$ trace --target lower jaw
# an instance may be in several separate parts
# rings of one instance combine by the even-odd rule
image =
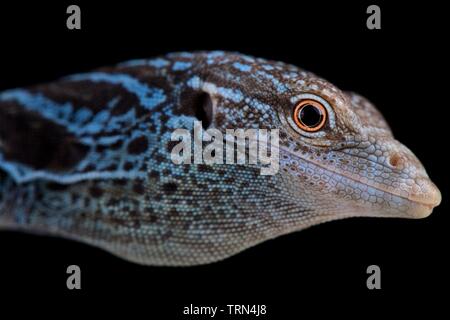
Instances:
[[[432,212],[434,207],[431,205],[424,204],[418,203],[414,203],[408,213],[408,217],[415,219],[420,219],[428,217]]]

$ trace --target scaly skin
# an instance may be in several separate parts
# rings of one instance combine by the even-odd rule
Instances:
[[[25,89],[8,90],[0,94],[0,223],[3,228],[55,235],[78,240],[100,247],[128,260],[149,265],[194,265],[218,261],[268,239],[327,221],[353,216],[417,218],[427,217],[440,202],[441,195],[414,154],[394,138],[383,117],[369,101],[354,93],[344,92],[313,74],[290,65],[225,52],[203,52],[199,53],[177,53],[154,59],[133,61]],[[259,165],[177,165],[171,162],[171,133],[178,128],[192,129],[197,109],[203,107],[204,96],[209,96],[213,107],[211,127],[220,130],[242,128],[280,129],[280,172],[275,175],[260,175]],[[325,127],[316,133],[303,132],[292,124],[293,108],[305,92],[329,103],[329,115]]]

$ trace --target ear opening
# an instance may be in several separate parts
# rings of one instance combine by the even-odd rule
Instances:
[[[182,96],[182,110],[187,114],[194,116],[197,120],[202,122],[202,127],[206,130],[212,125],[214,117],[214,107],[213,102],[210,95],[206,92],[194,92],[185,92]]]
[[[211,98],[209,94],[205,92],[202,92],[202,93],[198,95],[197,100],[194,105],[196,118],[200,121],[202,121],[202,126],[205,130],[211,126],[213,118],[213,104]]]

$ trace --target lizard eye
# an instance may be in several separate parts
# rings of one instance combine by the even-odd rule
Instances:
[[[311,99],[306,99],[299,102],[294,109],[293,118],[296,125],[301,129],[307,132],[315,132],[323,128],[326,122],[327,118],[327,111],[325,107],[319,102]]]
[[[334,130],[336,126],[334,109],[329,103],[329,102],[320,96],[315,94],[306,92],[291,98],[291,103],[295,104],[293,108],[290,106],[281,114],[280,119],[289,125],[296,133],[309,138],[325,137],[329,130]]]

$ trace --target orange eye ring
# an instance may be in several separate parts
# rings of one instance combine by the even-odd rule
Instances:
[[[327,118],[327,111],[325,107],[320,103],[314,100],[310,99],[306,99],[299,102],[296,106],[294,110],[293,117],[295,124],[302,130],[309,132],[314,132],[318,131],[323,128],[326,122]]]

